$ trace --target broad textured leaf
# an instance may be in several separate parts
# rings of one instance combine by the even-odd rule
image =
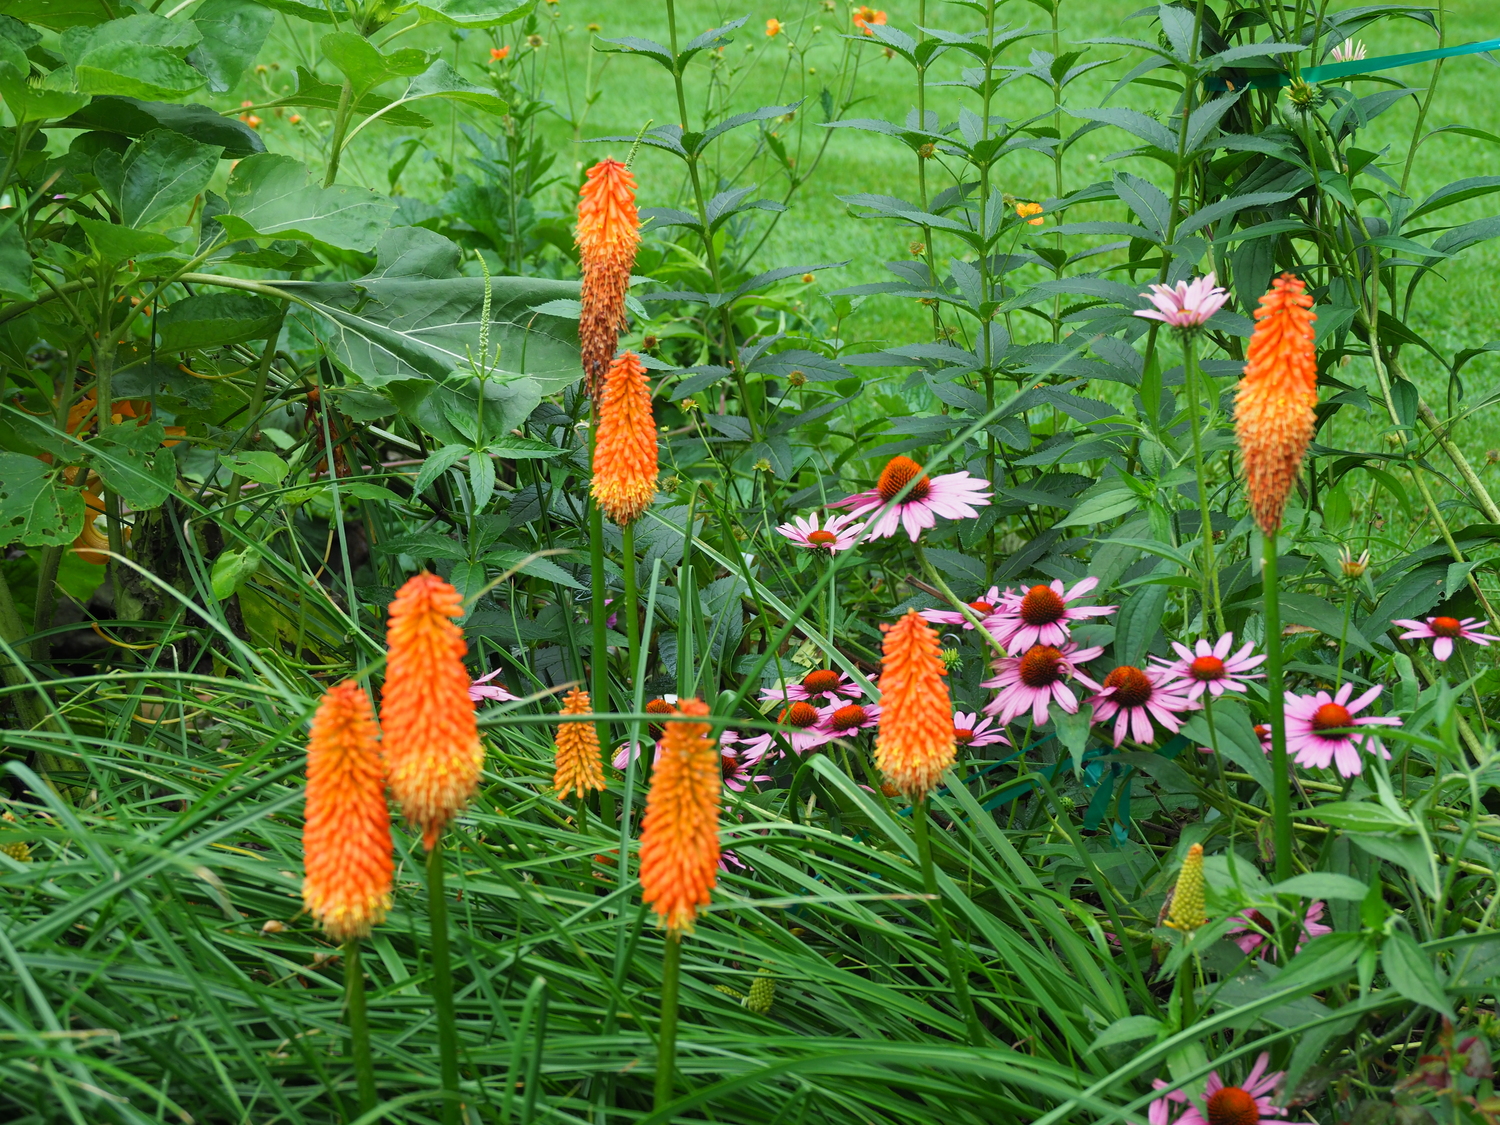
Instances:
[[[118,492],[128,506],[137,511],[149,510],[160,506],[173,489],[176,470],[175,457],[161,446],[166,433],[160,423],[151,422],[113,426],[105,434],[91,442],[89,448],[94,454],[92,465],[108,486]]]
[[[0,452],[0,543],[9,544],[19,542],[27,546],[65,545],[75,539],[82,527],[85,508],[81,491],[54,483],[52,469],[41,461],[19,453]]]
[[[1313,872],[1294,877],[1276,885],[1271,889],[1278,894],[1288,894],[1311,899],[1355,901],[1362,901],[1370,891],[1365,883],[1346,875],[1324,872]]]
[[[402,103],[433,97],[441,97],[467,104],[491,113],[505,113],[508,104],[495,91],[469,83],[445,60],[439,59],[414,78],[400,100]]]
[[[367,40],[358,34],[340,31],[324,35],[319,43],[323,54],[352,84],[356,98],[384,82],[400,77],[411,77],[420,73],[427,67],[429,56],[424,52],[414,48],[397,49],[389,53],[381,53]]]
[[[250,481],[265,485],[278,485],[285,479],[290,468],[286,461],[274,453],[263,451],[245,451],[231,454],[220,454],[219,461],[229,471]]]
[[[202,41],[187,57],[187,61],[207,77],[210,90],[224,93],[235,86],[246,67],[252,64],[265,42],[274,20],[274,13],[263,5],[245,0],[207,0],[193,11],[192,19],[202,36]]]
[[[74,220],[82,227],[89,242],[101,260],[108,263],[117,263],[132,259],[171,253],[179,247],[168,238],[160,234],[79,216]]]
[[[1143,666],[1152,642],[1158,634],[1170,591],[1165,585],[1144,585],[1139,587],[1121,604],[1116,621],[1114,652],[1116,664],[1127,664],[1138,667]]]
[[[1441,982],[1428,954],[1405,933],[1398,930],[1388,935],[1381,951],[1381,964],[1393,988],[1408,1000],[1432,1009],[1452,1019],[1452,1011]]]
[[[304,68],[297,67],[297,87],[294,93],[269,104],[273,106],[315,108],[335,111],[340,101],[341,86],[323,82]],[[432,127],[432,121],[406,106],[392,106],[392,99],[369,92],[355,102],[354,109],[359,116],[366,117],[384,109],[380,119],[386,123],[411,128],[426,129]]]
[[[196,103],[181,104],[115,96],[96,96],[89,104],[62,122],[63,127],[119,133],[129,137],[140,137],[155,129],[168,129],[204,144],[221,146],[224,158],[239,158],[265,152],[265,146],[258,133],[234,117],[225,117],[209,107]]]
[[[117,186],[106,184],[106,188],[111,188],[123,222],[130,227],[142,228],[154,223],[191,201],[204,190],[216,170],[223,150],[218,146],[201,144],[179,133],[158,129],[147,133],[127,149],[120,167],[120,180]]]
[[[5,0],[0,5],[1,13],[51,31],[63,31],[72,27],[97,25],[112,19],[118,12],[119,6],[106,0]]]
[[[311,181],[308,167],[290,156],[264,154],[239,162],[225,192],[229,211],[218,218],[231,239],[259,235],[317,240],[339,248],[366,252],[372,249],[388,225],[396,203],[361,188],[339,185],[324,189]]]
[[[79,92],[89,94],[112,95],[161,100],[179,98],[205,85],[206,78],[166,48],[125,43],[110,43],[88,52],[75,67],[75,78]]]
[[[1342,609],[1315,595],[1283,592],[1280,601],[1283,618],[1290,623],[1314,628],[1336,641],[1343,635],[1347,644],[1372,654],[1376,651],[1351,619],[1346,628]]]
[[[1397,832],[1410,830],[1412,826],[1410,819],[1396,814],[1375,802],[1338,801],[1318,805],[1311,809],[1298,812],[1293,815],[1309,817],[1343,829],[1368,832]]]
[[[557,584],[583,590],[583,585],[550,558],[540,558],[531,560],[520,566],[518,573],[540,578]],[[513,551],[503,551],[486,556],[486,562],[501,572],[513,568],[525,558],[529,552]]]
[[[416,10],[423,22],[439,22],[461,27],[480,28],[500,26],[522,18],[535,7],[534,0],[419,0],[402,5],[397,11]]]
[[[250,294],[217,292],[196,294],[179,300],[161,312],[155,320],[159,350],[168,352],[200,348],[212,348],[248,341],[264,341],[280,318],[280,308],[276,302]]]
[[[215,597],[222,600],[231,596],[259,569],[261,558],[260,553],[251,547],[240,550],[225,551],[215,559],[210,576],[210,583]]]
[[[10,223],[0,235],[0,294],[19,300],[29,300],[32,296],[30,283],[32,272],[32,259],[25,240],[16,224]]]

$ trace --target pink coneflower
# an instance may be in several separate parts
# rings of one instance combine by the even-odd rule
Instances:
[[[725,786],[737,792],[743,792],[748,784],[758,784],[772,780],[769,775],[757,774],[755,770],[764,754],[764,749],[758,747],[759,739],[751,739],[741,742],[736,732],[724,731],[720,738],[721,769]]]
[[[800,546],[812,550],[822,550],[830,554],[849,549],[857,543],[865,525],[855,514],[828,516],[820,528],[818,513],[805,517],[793,517],[792,521],[778,526],[777,531]]]
[[[1433,616],[1422,622],[1412,619],[1393,620],[1392,625],[1406,628],[1400,639],[1433,639],[1433,656],[1440,661],[1446,661],[1453,653],[1456,640],[1467,640],[1486,648],[1491,641],[1500,641],[1500,637],[1481,632],[1489,623],[1473,618],[1458,619],[1445,616]]]
[[[1367,752],[1379,755],[1388,760],[1391,756],[1372,732],[1365,734],[1339,733],[1350,728],[1384,725],[1401,726],[1401,719],[1394,716],[1355,716],[1378,696],[1384,687],[1377,685],[1351,701],[1353,683],[1345,683],[1332,697],[1324,690],[1308,697],[1285,692],[1285,712],[1287,731],[1287,748],[1299,766],[1326,768],[1333,762],[1343,778],[1361,774],[1363,766],[1358,750],[1361,744]]]
[[[1097,577],[1087,577],[1066,590],[1061,580],[1055,580],[1049,585],[1035,585],[1023,594],[1004,599],[993,625],[985,624],[1011,656],[1026,651],[1036,645],[1061,646],[1069,640],[1069,622],[1114,613],[1116,606],[1074,606],[1070,603],[1090,593],[1100,583]]]
[[[1286,1072],[1265,1072],[1269,1062],[1269,1053],[1262,1052],[1242,1086],[1226,1086],[1216,1070],[1209,1074],[1203,1094],[1194,1100],[1182,1089],[1174,1090],[1153,1101],[1148,1110],[1149,1125],[1256,1125],[1264,1119],[1286,1117],[1288,1110],[1272,1103],[1272,1099]],[[1152,1088],[1163,1089],[1169,1084],[1156,1078]]]
[[[955,712],[953,716],[954,730],[954,741],[958,747],[978,747],[995,744],[1011,745],[1009,740],[991,717],[979,718],[979,713]]]
[[[612,764],[616,770],[624,771],[629,761],[639,759],[642,743],[623,743],[618,749],[612,760]],[[653,764],[660,759],[661,751],[659,743],[654,746]]]
[[[1030,709],[1035,724],[1046,722],[1049,704],[1053,702],[1069,714],[1078,712],[1079,701],[1064,681],[1071,676],[1096,692],[1102,687],[1082,673],[1077,666],[1102,655],[1102,645],[1081,649],[1071,641],[1059,646],[1036,644],[1020,656],[1004,657],[996,662],[996,677],[982,683],[982,687],[1001,689],[995,699],[983,709],[986,714],[996,716],[1003,725]]]
[[[1346,38],[1342,45],[1333,48],[1331,56],[1336,63],[1343,63],[1357,61],[1364,61],[1367,57],[1367,49],[1363,41],[1356,41],[1351,38]]]
[[[1248,643],[1231,656],[1233,633],[1225,633],[1213,646],[1205,639],[1199,639],[1193,650],[1178,642],[1171,643],[1180,659],[1174,662],[1154,658],[1171,679],[1182,682],[1171,685],[1194,701],[1208,691],[1216,698],[1226,691],[1245,691],[1247,686],[1240,680],[1263,678],[1263,674],[1249,672],[1266,660],[1266,655],[1252,655],[1254,645]]]
[[[818,728],[827,742],[835,738],[851,738],[861,730],[872,729],[878,725],[881,709],[879,705],[854,703],[846,703],[840,706],[833,706],[823,711]]]
[[[1212,272],[1191,282],[1179,281],[1175,287],[1152,283],[1150,294],[1140,294],[1150,300],[1156,308],[1136,310],[1134,316],[1157,320],[1179,329],[1195,329],[1201,326],[1223,307],[1228,297],[1227,291],[1216,285],[1216,275]]]
[[[1142,669],[1124,664],[1111,671],[1104,679],[1102,688],[1090,701],[1094,706],[1094,720],[1103,723],[1114,717],[1113,743],[1117,748],[1128,734],[1141,744],[1148,744],[1155,739],[1154,721],[1169,732],[1176,733],[1182,726],[1177,714],[1199,706],[1173,690],[1176,685],[1163,669]]]
[[[796,754],[803,754],[823,744],[827,739],[821,728],[823,713],[811,703],[805,700],[798,700],[783,708],[777,718],[777,723],[792,729],[781,733]],[[767,735],[768,744],[771,738]]]
[[[829,669],[817,669],[808,673],[799,681],[774,688],[763,689],[760,696],[764,700],[779,700],[788,701],[801,700],[814,701],[824,697],[830,702],[839,702],[845,699],[858,699],[864,694],[848,674]]]
[[[992,586],[984,596],[968,604],[969,608],[982,623],[1002,609],[1007,601],[1018,597],[1009,588],[1002,593],[998,586]],[[975,627],[960,610],[927,609],[920,611],[920,616],[931,623],[959,625],[965,630],[970,630]]]
[[[1258,911],[1251,910],[1240,913],[1239,920],[1226,931],[1246,955],[1258,953],[1262,958],[1272,956],[1274,950],[1267,936],[1275,931],[1274,924]],[[1308,907],[1295,952],[1300,952],[1307,941],[1315,937],[1333,932],[1331,928],[1321,922],[1326,904],[1321,901],[1313,901]]]
[[[928,478],[914,460],[899,455],[891,459],[881,473],[874,489],[853,495],[829,505],[833,507],[850,507],[852,516],[871,515],[886,507],[910,482],[915,482],[902,500],[894,504],[871,524],[866,534],[871,539],[893,536],[903,526],[912,542],[916,542],[922,531],[935,525],[937,515],[952,519],[978,517],[975,505],[989,505],[988,482],[971,476],[967,471]]]
[[[513,701],[518,699],[502,685],[489,682],[501,674],[502,669],[496,669],[472,681],[468,689],[468,696],[470,700],[477,702],[484,700],[499,702]]]

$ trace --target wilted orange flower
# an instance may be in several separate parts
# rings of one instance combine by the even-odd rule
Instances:
[[[874,35],[869,29],[869,25],[885,25],[887,21],[887,13],[882,10],[877,10],[863,4],[853,14],[853,25],[867,35]]]
[[[707,905],[716,882],[720,853],[718,826],[722,781],[719,749],[706,722],[669,722],[663,735],[648,794],[640,847],[641,879],[644,901],[653,907],[659,921],[674,933],[691,930],[698,906]],[[682,701],[677,714],[696,717],[708,716],[710,708],[698,699]]]
[[[601,394],[596,401],[598,423],[593,461],[592,495],[605,515],[618,525],[630,524],[644,512],[655,495],[658,466],[658,447],[656,429],[651,409],[651,395],[644,366],[633,352],[625,351],[611,365]]]
[[[1034,202],[1023,202],[1017,204],[1015,209],[1017,216],[1026,220],[1029,225],[1044,225],[1044,218],[1032,216],[1040,216],[1044,208],[1042,204]]]
[[[555,764],[554,783],[559,799],[566,799],[572,791],[583,797],[587,790],[601,790],[605,787],[601,762],[601,750],[595,725],[591,722],[565,721],[559,724],[555,739]],[[583,715],[592,712],[591,696],[583,690],[575,688],[565,697],[562,715]]]
[[[1244,373],[1236,397],[1236,428],[1243,459],[1250,503],[1257,523],[1268,536],[1279,527],[1284,507],[1314,432],[1317,373],[1312,312],[1313,300],[1299,278],[1284,273],[1260,300]]]
[[[389,907],[392,882],[392,842],[377,728],[370,701],[361,687],[351,679],[327,690],[312,720],[308,748],[305,822],[303,833],[305,879],[302,887],[305,906],[335,941],[366,937],[384,918]]]
[[[938,633],[913,609],[886,630],[879,683],[881,710],[875,750],[875,762],[886,779],[914,800],[919,800],[935,787],[942,773],[955,759],[954,727]]]
[[[471,681],[462,660],[467,648],[460,629],[452,620],[462,615],[462,600],[456,588],[435,575],[423,572],[405,582],[390,605],[387,636],[389,655],[380,711],[391,792],[410,824],[422,828],[425,847],[433,848],[445,823],[468,802],[478,784],[484,753],[477,732],[474,704],[467,693]]]
[[[625,323],[625,298],[640,239],[640,223],[635,201],[635,179],[626,165],[607,158],[590,168],[580,193],[576,233],[582,276],[582,308],[579,325],[581,360],[591,397],[597,400],[605,373],[614,356],[620,332]]]
[[[776,37],[782,30],[782,25],[779,19],[773,18],[766,19],[766,37]]]

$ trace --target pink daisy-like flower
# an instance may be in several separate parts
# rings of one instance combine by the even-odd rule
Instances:
[[[1181,1089],[1173,1090],[1149,1104],[1148,1115],[1149,1125],[1256,1125],[1267,1118],[1285,1118],[1289,1111],[1272,1103],[1272,1099],[1286,1072],[1265,1072],[1269,1062],[1269,1053],[1262,1052],[1242,1086],[1226,1086],[1216,1070],[1209,1074],[1203,1094],[1193,1100]],[[1169,1084],[1156,1078],[1152,1088],[1165,1089]]]
[[[1262,958],[1272,956],[1274,950],[1266,935],[1274,932],[1274,925],[1260,912],[1253,910],[1242,912],[1237,922],[1226,931],[1246,955],[1258,952]],[[1315,901],[1309,904],[1295,952],[1300,952],[1306,942],[1315,937],[1333,932],[1331,928],[1321,922],[1325,908],[1325,902]]]
[[[1136,310],[1134,316],[1157,320],[1179,329],[1195,329],[1201,326],[1224,306],[1228,296],[1227,290],[1217,286],[1215,273],[1211,272],[1207,275],[1190,282],[1179,281],[1175,287],[1152,283],[1150,293],[1142,293],[1156,308]]]
[[[1103,723],[1114,717],[1113,743],[1117,748],[1128,734],[1141,744],[1148,744],[1156,738],[1153,720],[1169,732],[1176,733],[1181,727],[1178,713],[1198,709],[1199,705],[1173,691],[1176,685],[1163,669],[1141,669],[1127,664],[1114,668],[1105,678],[1102,689],[1089,700],[1094,706],[1094,720]]]
[[[1172,685],[1178,690],[1184,689],[1188,699],[1197,700],[1208,690],[1216,698],[1226,691],[1245,691],[1247,686],[1240,680],[1262,678],[1263,674],[1249,672],[1266,660],[1266,655],[1252,655],[1254,645],[1248,643],[1232,655],[1233,633],[1225,633],[1213,646],[1205,639],[1199,639],[1192,649],[1178,642],[1171,643],[1180,659],[1174,662],[1153,657],[1170,678],[1182,682]]]
[[[1433,639],[1433,656],[1440,661],[1446,661],[1453,654],[1456,640],[1467,640],[1486,648],[1491,641],[1500,641],[1500,637],[1483,633],[1489,622],[1472,618],[1460,619],[1444,616],[1432,616],[1423,622],[1412,619],[1393,620],[1392,625],[1408,629],[1399,639]]]
[[[641,742],[631,743],[627,742],[619,746],[612,760],[612,764],[616,770],[624,771],[631,760],[638,760],[641,752]],[[654,743],[653,764],[659,760],[661,751],[660,744]]]
[[[836,738],[851,738],[861,730],[872,729],[877,726],[881,710],[880,706],[875,704],[846,703],[840,706],[833,706],[824,711],[817,728],[824,737],[823,741],[830,741]]]
[[[871,523],[866,534],[869,539],[890,537],[903,526],[912,542],[916,542],[922,531],[935,526],[937,516],[953,519],[978,517],[975,506],[989,505],[989,483],[965,471],[928,478],[914,460],[898,455],[890,460],[881,473],[874,489],[852,495],[828,506],[850,508],[853,517],[870,515],[880,512],[910,483],[915,481],[907,495]]]
[[[998,586],[992,586],[984,596],[968,604],[968,608],[984,623],[1005,605],[1008,600],[1016,597],[1013,591],[1006,589],[1003,593]],[[960,610],[926,609],[920,611],[920,616],[931,623],[958,625],[969,631],[975,627]]]
[[[817,669],[808,673],[798,682],[762,690],[760,699],[789,701],[800,700],[814,701],[822,697],[831,702],[839,702],[845,699],[859,699],[864,694],[848,674],[829,669]]]
[[[818,747],[828,740],[822,729],[823,712],[806,700],[797,700],[782,709],[777,718],[778,723],[789,729],[781,732],[781,737],[785,738],[794,752],[800,755]],[[768,733],[764,736],[766,745],[758,748],[762,757],[773,744],[773,736]]]
[[[1336,63],[1363,61],[1367,58],[1367,48],[1363,41],[1357,41],[1351,38],[1347,38],[1342,44],[1333,48],[1331,56]]]
[[[995,719],[991,717],[979,718],[979,713],[955,712],[953,716],[955,743],[960,747],[978,747],[995,744],[1010,745],[1010,741],[999,727],[995,727]]]
[[[1102,654],[1102,645],[1081,649],[1071,641],[1059,646],[1036,644],[1019,656],[1004,657],[996,662],[997,676],[982,683],[982,687],[999,689],[997,696],[984,709],[985,714],[995,716],[1003,725],[1030,709],[1034,723],[1040,725],[1046,721],[1050,702],[1054,702],[1069,714],[1078,712],[1079,701],[1064,681],[1071,677],[1097,692],[1101,687],[1076,667]]]
[[[735,732],[724,731],[720,739],[721,767],[724,785],[733,791],[743,792],[748,784],[758,784],[772,780],[769,775],[755,773],[756,769],[765,751],[758,746],[759,739],[751,739],[741,742]]]
[[[1373,732],[1366,734],[1339,733],[1345,729],[1366,726],[1400,726],[1401,718],[1393,716],[1355,716],[1379,696],[1383,685],[1376,685],[1355,699],[1350,699],[1354,685],[1346,682],[1333,696],[1323,690],[1307,697],[1285,692],[1285,709],[1288,753],[1292,754],[1297,765],[1324,769],[1334,762],[1340,775],[1347,778],[1360,774],[1363,768],[1359,747],[1388,760],[1391,756]]]
[[[857,543],[865,525],[855,513],[828,517],[820,528],[819,517],[814,513],[806,517],[793,517],[792,521],[778,526],[776,531],[804,548],[825,551],[830,554],[849,549]]]
[[[493,684],[489,682],[501,674],[502,669],[498,668],[472,681],[468,689],[468,696],[471,701],[478,702],[485,700],[500,702],[514,701],[519,698],[511,693],[502,684]]]
[[[1093,591],[1100,581],[1095,577],[1087,577],[1066,590],[1061,580],[1055,580],[1049,585],[1035,585],[1024,593],[1004,600],[1004,604],[995,616],[993,624],[986,622],[986,626],[1011,656],[1026,651],[1036,645],[1061,646],[1069,640],[1069,622],[1113,614],[1117,606],[1079,606],[1069,604]]]

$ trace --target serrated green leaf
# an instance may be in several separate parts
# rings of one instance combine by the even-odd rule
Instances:
[[[94,467],[107,486],[117,492],[129,507],[137,511],[145,511],[159,507],[173,490],[176,474],[176,461],[170,450],[161,448],[166,432],[158,422],[136,423],[112,426],[90,444]]]
[[[82,529],[85,507],[81,491],[55,482],[53,471],[41,460],[18,453],[0,451],[0,543],[7,544],[19,542],[27,546],[64,545],[73,541]]]

